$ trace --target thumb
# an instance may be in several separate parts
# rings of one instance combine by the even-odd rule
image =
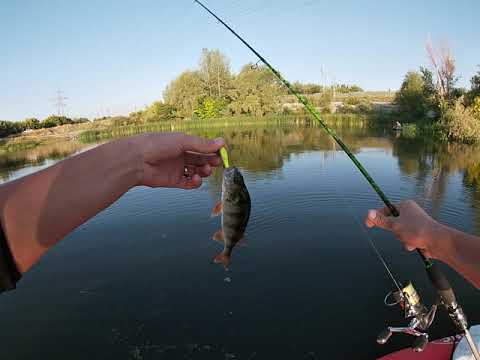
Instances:
[[[386,216],[379,212],[375,210],[370,210],[368,213],[367,222],[367,226],[371,227],[376,226],[380,227],[380,228],[388,230],[392,230],[393,222],[394,220],[390,217]]]
[[[220,150],[225,144],[224,140],[222,138],[218,138],[214,140],[211,140],[199,137],[193,136],[185,135],[184,139],[182,143],[182,147],[184,151],[189,151],[208,154],[210,153],[214,153]]]

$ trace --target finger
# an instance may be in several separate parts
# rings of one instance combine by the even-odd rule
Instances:
[[[369,228],[371,228],[375,226],[375,224],[370,220],[369,219],[367,214],[367,218],[365,220],[365,225]]]
[[[405,244],[404,246],[406,250],[411,252],[412,251],[416,250],[416,247],[411,245]]]
[[[386,216],[390,216],[391,214],[391,213],[388,207],[383,207],[383,208],[375,210],[378,214],[379,213],[382,215]],[[371,227],[377,226],[375,222],[370,219],[370,212],[369,213],[365,220],[365,225],[369,228],[373,228]],[[374,211],[374,210],[370,210],[370,211]]]
[[[193,136],[185,135],[181,145],[184,151],[190,151],[207,154],[211,154],[215,153],[220,150],[220,148],[226,144],[222,138],[218,138],[214,140],[209,140],[204,138]]]
[[[194,189],[200,187],[202,183],[202,179],[201,178],[198,174],[194,174],[193,176],[189,177],[182,177],[179,182],[177,186],[179,188],[181,188],[187,190]]]
[[[197,174],[201,177],[207,177],[211,175],[212,171],[212,167],[207,163],[202,166],[199,166],[187,165],[184,167],[184,171],[182,175],[185,177],[191,177],[196,174]]]
[[[197,171],[197,167],[192,165],[185,165],[184,170],[182,175],[186,177],[192,177]]]
[[[185,163],[188,165],[202,166],[208,163],[212,166],[219,166],[221,163],[221,157],[216,154],[202,154],[187,152],[185,155]]]
[[[391,212],[389,208],[388,207],[384,207],[382,208],[377,210],[377,212],[378,212],[383,215],[387,216],[391,216]]]
[[[205,164],[205,165],[196,168],[196,173],[202,177],[207,177],[211,175],[212,171],[212,169],[210,165],[209,164]]]
[[[420,252],[428,259],[434,258],[433,257],[429,250],[425,249],[420,249]]]
[[[380,211],[373,210],[369,210],[366,223],[370,227],[377,226],[383,229],[390,230],[392,230],[393,223],[393,219],[390,217],[386,216]]]

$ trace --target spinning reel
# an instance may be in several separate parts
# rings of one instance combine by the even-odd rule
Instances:
[[[412,345],[412,349],[416,352],[422,352],[428,343],[429,337],[427,331],[434,319],[437,308],[437,304],[433,304],[429,311],[422,303],[420,297],[411,282],[407,284],[403,289],[389,292],[386,296],[384,302],[388,306],[394,306],[399,305],[404,312],[404,318],[410,321],[407,327],[388,327],[377,336],[377,342],[382,345],[386,343],[394,333],[402,333],[416,337]]]

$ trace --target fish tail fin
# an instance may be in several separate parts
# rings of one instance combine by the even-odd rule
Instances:
[[[215,263],[219,263],[223,264],[224,267],[227,271],[230,261],[230,256],[224,252],[221,252],[221,253],[216,256],[215,255],[214,261]]]

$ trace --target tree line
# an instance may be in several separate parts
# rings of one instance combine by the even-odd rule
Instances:
[[[89,120],[85,118],[72,119],[65,116],[51,115],[41,121],[36,118],[28,118],[22,121],[10,121],[0,120],[0,137],[4,137],[15,134],[20,133],[26,130],[31,130],[45,128],[49,128],[61,125],[88,122]]]
[[[244,65],[237,75],[231,71],[229,59],[218,50],[203,49],[197,69],[184,71],[168,84],[163,94],[163,100],[154,102],[142,110],[130,113],[128,117],[122,116],[112,118],[112,124],[120,126],[139,123],[160,121],[178,118],[196,118],[205,119],[226,116],[246,115],[259,117],[288,111],[288,108],[282,107],[287,91],[267,67],[252,63]],[[87,118],[73,119],[63,116],[52,115],[41,121],[33,117],[20,122],[0,121],[0,137],[16,134],[30,129],[38,129],[83,122],[88,122]],[[299,92],[308,96],[315,106],[327,109],[332,99],[333,92],[342,93],[351,93],[363,91],[359,86],[343,84],[336,85],[334,91],[332,87],[311,83],[294,82],[294,86]],[[322,94],[314,98],[313,94]],[[108,118],[93,119],[103,120]]]
[[[199,118],[203,119],[224,116],[249,115],[259,117],[271,114],[283,112],[282,100],[287,91],[269,69],[262,65],[250,63],[243,66],[238,74],[232,74],[228,58],[218,50],[203,49],[197,69],[184,71],[167,86],[163,95],[163,101],[158,101],[141,111],[130,114],[134,119],[148,121],[176,118]],[[294,86],[302,94],[332,93],[332,89],[318,84],[294,82]],[[336,86],[335,90],[340,93],[346,93],[363,91],[359,86],[343,84]]]
[[[426,67],[420,67],[418,71],[408,71],[395,98],[403,117],[408,117],[410,122],[415,122],[421,126],[428,126],[434,129],[443,137],[447,139],[468,142],[480,141],[480,69],[470,80],[470,85],[468,89],[457,86],[459,77],[456,73],[455,60],[449,48],[445,47],[436,50],[430,41],[426,47],[431,64],[430,69]]]

